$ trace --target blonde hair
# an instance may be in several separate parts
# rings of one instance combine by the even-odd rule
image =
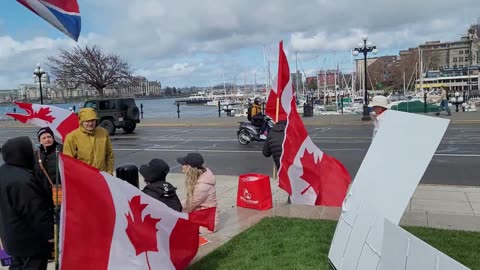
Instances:
[[[206,170],[205,168],[197,168],[189,166],[188,167],[185,174],[186,178],[185,179],[185,183],[187,195],[187,204],[190,204],[190,201],[193,196],[194,190],[198,180],[200,177]]]

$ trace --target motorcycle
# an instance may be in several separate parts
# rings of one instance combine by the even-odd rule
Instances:
[[[265,139],[261,139],[260,136],[260,131],[261,127],[258,127],[251,124],[251,122],[239,122],[239,128],[237,132],[237,138],[239,143],[243,145],[246,145],[252,141],[256,141],[258,142],[265,141]],[[265,116],[264,120],[267,121],[270,130],[272,128],[274,124],[271,117]]]

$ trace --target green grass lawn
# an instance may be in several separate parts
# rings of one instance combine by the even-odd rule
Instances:
[[[188,269],[302,269],[331,269],[327,258],[330,245],[336,226],[336,222],[320,220],[310,220],[276,217],[264,219],[255,226],[236,236],[224,245],[220,247],[193,265]],[[415,227],[406,227],[408,231],[471,269],[480,269],[480,233],[432,229]]]

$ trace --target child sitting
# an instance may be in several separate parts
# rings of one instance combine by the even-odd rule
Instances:
[[[141,174],[144,178],[147,184],[143,190],[144,193],[162,202],[171,208],[179,212],[183,211],[182,210],[182,206],[180,201],[176,193],[176,188],[168,182],[166,181],[166,177],[169,172],[169,166],[166,162],[161,159],[152,159],[149,163],[141,166],[139,170]]]

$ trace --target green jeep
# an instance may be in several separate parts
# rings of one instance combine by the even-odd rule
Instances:
[[[105,128],[110,135],[114,135],[117,128],[122,128],[127,133],[132,133],[135,129],[137,123],[140,123],[140,112],[138,107],[137,107],[133,98],[116,98],[112,99],[94,99],[85,101],[83,108],[93,108],[96,110],[99,120],[99,126]]]

